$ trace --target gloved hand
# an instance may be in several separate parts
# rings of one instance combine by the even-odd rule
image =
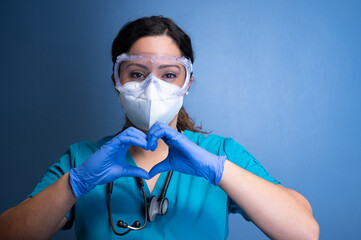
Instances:
[[[132,145],[144,148],[144,149],[148,150],[146,136],[144,133],[137,129],[130,127],[107,142],[104,145],[82,164],[78,167],[74,168],[70,170],[70,181],[75,197],[79,198],[87,193],[95,187],[96,185],[108,183],[113,181],[120,177],[128,176],[146,178],[144,179],[149,179],[149,173],[142,169],[128,164],[126,160],[126,153]]]
[[[203,177],[207,179],[211,183],[217,186],[221,178],[223,173],[226,156],[218,156],[213,154],[202,148],[177,131],[166,124],[157,121],[148,132],[147,136],[148,138],[148,148],[153,151],[157,148],[157,142],[159,138],[162,138],[169,147],[169,152],[167,158],[153,167],[150,172],[150,178],[161,172],[175,170],[187,174]]]

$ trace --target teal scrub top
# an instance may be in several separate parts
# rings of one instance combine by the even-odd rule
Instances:
[[[74,222],[77,239],[214,239],[226,239],[228,235],[228,213],[240,213],[245,219],[250,221],[243,211],[222,189],[211,184],[203,178],[185,174],[174,171],[166,195],[169,201],[168,212],[164,215],[158,215],[153,222],[148,222],[144,229],[137,231],[132,231],[124,236],[116,236],[110,226],[107,207],[107,184],[99,185],[78,200],[66,216],[69,220],[64,229],[71,228]],[[275,184],[280,184],[275,178],[271,177],[259,162],[239,144],[232,139],[214,135],[206,136],[186,130],[183,134],[203,148],[217,155],[226,155],[228,160],[249,171]],[[121,220],[131,225],[137,220],[144,224],[144,204],[142,192],[133,177],[121,177],[114,182],[111,205],[113,223],[118,232],[124,232],[125,230],[116,226],[116,221]],[[53,183],[72,168],[79,166],[95,152],[103,144],[112,137],[106,137],[95,144],[87,141],[72,144],[64,155],[55,163],[47,171],[32,193],[27,197],[32,197]],[[145,193],[148,203],[153,195],[159,197],[165,182],[168,172],[163,172],[160,176],[151,194],[144,180]],[[132,165],[136,164],[128,152],[126,160]]]

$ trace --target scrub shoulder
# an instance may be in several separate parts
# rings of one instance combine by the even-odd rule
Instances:
[[[184,133],[186,136],[198,145],[210,152],[217,155],[226,155],[227,159],[228,160],[245,169],[251,172],[256,175],[276,184],[282,184],[274,178],[270,176],[266,170],[243,146],[232,139],[233,138],[218,136],[220,135],[211,135],[205,136],[199,133],[197,133],[186,130]]]

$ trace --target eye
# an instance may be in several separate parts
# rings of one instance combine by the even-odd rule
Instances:
[[[130,74],[130,78],[133,80],[139,80],[137,81],[145,79],[145,75],[143,73],[139,72],[131,72]]]
[[[178,76],[176,74],[172,73],[165,73],[162,77],[163,79],[168,80],[173,80]]]

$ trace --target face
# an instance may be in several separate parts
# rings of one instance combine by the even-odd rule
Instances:
[[[155,74],[158,78],[181,87],[183,86],[185,77],[185,67],[180,63],[161,60],[152,61],[148,60],[133,60],[131,61],[126,61],[121,63],[119,70],[119,78],[122,85],[132,81],[142,81],[151,73]],[[131,47],[128,54],[133,55],[159,56],[159,55],[171,57],[181,57],[182,55],[180,50],[177,45],[173,40],[173,39],[165,35],[159,36],[149,36],[138,39]],[[188,88],[193,79],[191,79],[187,87]]]
[[[193,80],[192,76],[186,86],[185,84],[186,76],[186,64],[183,60],[175,59],[183,56],[179,48],[172,38],[164,35],[160,36],[149,36],[138,39],[130,48],[124,60],[120,60],[117,63],[119,78],[119,82],[123,88],[130,87],[139,86],[136,81],[141,82],[145,80],[147,76],[151,73],[161,80],[158,84],[168,91],[182,91],[181,94],[184,94],[184,88],[188,89]],[[133,121],[140,121],[138,124],[141,125],[140,117],[151,117],[149,116],[142,116],[149,110],[144,110],[141,105],[137,105],[137,110],[142,111],[142,113],[138,113],[135,111],[128,111],[128,114],[135,112],[133,115],[127,115],[127,123],[132,126],[133,125],[130,120],[133,116]],[[120,93],[121,101],[126,102],[124,106],[126,108],[128,103],[133,103],[133,102],[124,97],[128,95],[125,93]],[[176,129],[177,119],[177,113],[169,125],[175,129]],[[168,105],[173,109],[167,109],[166,112],[179,111],[179,106],[175,107],[171,107],[174,105]],[[168,121],[169,119],[165,120],[166,114],[158,117],[158,121]],[[112,78],[114,85],[116,85],[114,77],[113,75]],[[164,109],[158,109],[158,113],[164,111]],[[170,84],[163,83],[163,81],[170,83]],[[178,89],[174,87],[177,85]],[[182,100],[178,98],[177,101]]]

